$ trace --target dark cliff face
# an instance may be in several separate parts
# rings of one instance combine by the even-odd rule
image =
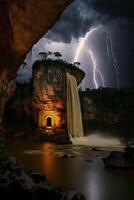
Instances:
[[[13,96],[7,101],[4,111],[4,118],[3,122],[5,133],[5,135],[12,136],[18,135],[21,132],[25,130],[25,132],[27,132],[32,130],[35,128],[34,117],[33,119],[34,114],[32,104],[32,85],[30,84],[17,84],[16,90]]]
[[[133,135],[134,129],[134,117],[133,113],[134,107],[134,90],[133,88],[127,89],[119,89],[121,90],[114,89],[104,88],[100,88],[97,90],[91,90],[87,89],[86,91],[81,91],[80,94],[81,103],[83,120],[84,125],[87,129],[94,128],[107,128],[108,130],[112,130],[114,129],[119,131],[114,131],[114,134],[120,135],[126,137],[126,134],[129,138],[129,136]]]
[[[6,69],[9,78],[13,77],[10,75],[14,75],[19,66],[22,62],[27,53],[33,45],[35,43],[42,37],[45,33],[55,22],[63,11],[66,6],[72,1],[68,0],[56,0],[58,1],[52,0],[47,1],[37,0],[11,0],[13,1],[7,0],[0,0],[0,77]]]
[[[47,1],[39,0],[0,0],[0,125],[1,125],[5,105],[7,101],[12,95],[12,94],[15,89],[15,85],[12,80],[16,77],[16,72],[20,65],[23,61],[27,53],[30,49],[47,31],[56,21],[60,15],[67,6],[72,0],[51,0]]]

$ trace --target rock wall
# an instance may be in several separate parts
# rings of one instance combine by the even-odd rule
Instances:
[[[16,90],[11,98],[8,100],[4,110],[4,117],[3,124],[4,128],[5,136],[9,136],[14,137],[14,136],[22,134],[23,130],[24,132],[24,129],[26,134],[35,128],[34,118],[33,117],[34,115],[32,103],[32,85],[30,84],[26,84],[22,85],[20,84],[16,84]]]
[[[11,74],[14,75],[19,66],[22,62],[27,53],[33,45],[35,43],[36,43],[55,22],[63,11],[66,6],[72,1],[68,0],[56,0],[58,1],[51,0],[47,1],[37,0],[5,0],[0,0],[0,60],[0,76],[2,76],[4,71],[8,72],[5,74],[9,75],[9,78],[12,78]]]
[[[42,61],[36,61],[33,66],[33,74],[31,82],[28,84],[21,84],[17,83],[16,91],[15,91],[13,96],[7,103],[4,114],[4,126],[6,135],[16,135],[23,130],[25,134],[27,129],[32,133],[35,128],[45,133],[49,132],[58,133],[63,133],[63,132],[67,133],[66,105],[67,92],[66,87],[67,87],[66,78],[66,72],[67,72],[75,76],[78,84],[81,82],[85,74],[84,72],[75,66],[66,62],[62,60],[54,60],[49,59]],[[51,121],[51,125],[49,128],[47,124],[48,120],[48,117]]]
[[[80,91],[81,106],[82,108],[83,120],[85,124],[90,126],[91,122],[92,122],[97,125],[97,122],[102,125],[111,126],[116,126],[127,129],[127,133],[128,132],[128,128],[134,130],[134,117],[133,113],[134,107],[134,90],[133,88],[121,89],[120,90],[107,88],[100,88],[97,90],[92,90],[88,89],[85,91]]]
[[[39,40],[56,21],[60,15],[67,6],[72,0],[56,0],[58,1],[52,0],[47,1],[37,0],[5,0],[0,0],[0,121],[2,121],[2,117],[4,108],[8,98],[11,96],[14,90],[12,87],[12,80],[16,77],[16,72],[28,52],[33,45],[35,43]],[[5,87],[6,84],[6,89]]]
[[[54,65],[54,61],[51,61],[48,65],[48,60],[44,61],[36,61],[33,66],[33,105],[35,120],[38,127],[45,133],[58,133],[67,132],[66,117],[66,92],[67,94],[66,87],[66,69],[61,65],[60,64],[56,66]],[[50,119],[50,125],[48,125],[48,119]]]

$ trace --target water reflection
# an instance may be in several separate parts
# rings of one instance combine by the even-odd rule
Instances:
[[[22,140],[15,139],[8,141],[7,146],[12,151],[14,155],[21,159],[27,168],[31,168],[34,170],[39,171],[45,174],[50,183],[55,186],[60,186],[66,190],[81,191],[87,198],[87,200],[125,200],[130,199],[134,196],[134,192],[133,188],[134,184],[134,170],[109,170],[105,169],[101,158],[107,155],[109,148],[104,151],[91,151],[88,145],[85,146],[81,145],[58,145],[33,143],[31,142],[28,143]],[[74,158],[64,158],[60,157],[64,154],[74,155]],[[91,160],[91,162],[87,162],[86,160]]]
[[[81,168],[82,167],[80,162],[76,162],[76,160],[72,158],[72,159],[69,158],[65,159],[60,156],[66,151],[67,149],[69,154],[70,152],[70,148],[69,150],[67,146],[58,146],[56,149],[56,146],[51,146],[51,149],[49,144],[44,144],[41,149],[42,149],[43,152],[45,152],[42,156],[42,163],[44,172],[48,178],[48,180],[56,186],[60,186],[64,188],[65,190],[68,186],[69,181],[71,186],[72,185],[75,184],[75,183],[79,176]],[[58,149],[58,153],[56,153],[57,151]],[[72,169],[76,168],[75,169],[75,170]],[[59,152],[60,150],[60,154]],[[56,154],[56,158],[55,156]],[[70,190],[70,187],[69,188]]]

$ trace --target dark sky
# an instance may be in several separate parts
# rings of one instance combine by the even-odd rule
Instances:
[[[30,75],[31,71],[30,66],[35,59],[39,58],[38,53],[41,51],[60,51],[64,59],[70,62],[74,61],[80,45],[86,36],[87,33],[95,28],[96,30],[91,33],[86,39],[76,59],[81,63],[80,69],[81,68],[86,72],[86,76],[81,87],[86,88],[84,87],[94,88],[95,86],[93,75],[93,63],[89,51],[91,51],[94,57],[96,64],[96,68],[100,71],[103,76],[106,87],[117,87],[117,71],[114,67],[118,66],[119,87],[129,87],[134,86],[134,41],[134,0],[75,0],[64,12],[60,18],[56,23],[52,29],[33,47],[32,51],[32,55],[28,54],[26,62],[29,64],[22,71],[22,69],[17,73],[21,74],[18,79],[27,79]],[[102,81],[97,71],[96,73],[96,79],[98,86],[102,86]],[[110,35],[110,39],[108,39],[108,45],[110,52],[108,55],[107,49],[106,36]]]

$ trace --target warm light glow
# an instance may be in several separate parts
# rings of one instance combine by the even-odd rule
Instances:
[[[61,124],[61,121],[60,112],[56,111],[51,111],[41,110],[39,113],[39,127],[46,128],[47,128],[47,121],[48,117],[50,117],[52,121],[51,122],[52,124],[51,125],[52,129],[59,128],[60,128]]]
[[[61,113],[59,109],[63,109],[64,108],[64,104],[61,100],[57,100],[53,102],[52,100],[48,100],[48,101],[44,103],[45,102],[37,102],[36,100],[34,101],[33,102],[33,106],[38,109],[39,109],[39,114],[38,125],[40,128],[51,129],[49,128],[53,129],[53,130],[61,127]],[[49,116],[51,119],[51,126],[47,126],[47,120]]]

